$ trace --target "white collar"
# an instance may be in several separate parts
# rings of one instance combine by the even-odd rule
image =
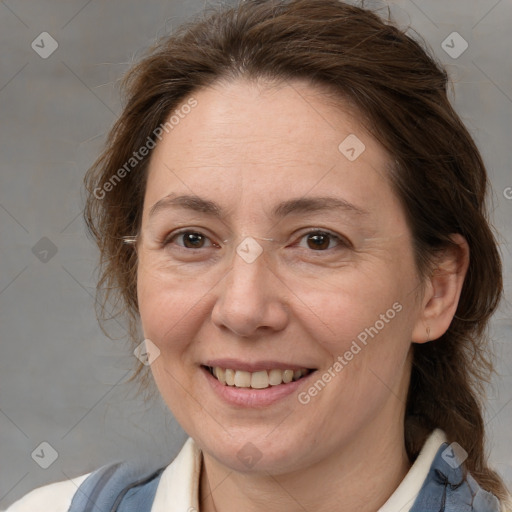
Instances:
[[[189,437],[176,458],[162,473],[152,507],[150,512],[170,512],[199,511],[198,499],[199,495],[199,484],[202,460],[201,451],[194,441]],[[398,487],[378,512],[409,512],[412,505],[421,488],[436,454],[441,444],[446,441],[446,435],[442,430],[436,429],[430,435],[413,465]]]
[[[397,488],[378,512],[409,512],[427,476],[434,459],[441,444],[447,441],[445,433],[440,429],[435,429],[429,436],[412,466],[402,481]]]
[[[189,437],[179,453],[173,461],[162,473],[152,507],[150,512],[186,512],[199,511],[198,499],[199,493],[199,486],[202,458],[201,451],[192,438]]]

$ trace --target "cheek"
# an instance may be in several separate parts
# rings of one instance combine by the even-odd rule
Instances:
[[[404,396],[405,390],[403,383],[407,370],[407,355],[410,349],[409,330],[412,316],[409,308],[396,299],[395,293],[385,297],[378,295],[371,304],[360,302],[357,297],[347,295],[336,300],[324,300],[321,319],[323,324],[329,324],[329,328],[322,329],[323,337],[311,327],[320,324],[319,319],[312,315],[307,323],[310,336],[323,348],[326,355],[326,366],[319,371],[318,379],[329,382],[323,391],[317,393],[315,388],[322,389],[323,385],[312,384],[301,397],[301,404],[309,400],[314,406],[326,411],[331,420],[327,422],[325,435],[336,436],[337,429],[348,432],[364,423],[371,421],[391,398]]]
[[[403,309],[404,294],[399,281],[391,278],[391,271],[386,278],[381,275],[363,274],[354,272],[340,277],[337,282],[332,282],[327,286],[309,287],[305,289],[295,288],[294,295],[299,298],[297,305],[297,315],[304,328],[308,331],[312,338],[322,343],[330,353],[341,351],[362,333],[361,339],[366,331],[376,325],[379,332],[389,331],[390,324],[402,321],[399,318]]]
[[[330,392],[320,399],[331,400],[339,406],[339,410],[351,410],[363,414],[361,407],[369,414],[371,410],[377,410],[392,390],[398,395],[404,373],[407,355],[411,345],[411,335],[417,310],[409,290],[411,283],[405,270],[400,275],[391,271],[387,273],[360,273],[352,278],[344,277],[343,281],[330,289],[316,289],[305,296],[308,307],[303,307],[300,316],[303,328],[308,334],[324,351],[333,375]],[[332,412],[337,417],[339,413]]]
[[[201,307],[205,292],[193,284],[188,286],[184,283],[166,283],[141,270],[138,276],[137,288],[139,311],[144,334],[159,347],[161,351],[176,350],[183,344],[179,342],[196,324],[195,319]]]

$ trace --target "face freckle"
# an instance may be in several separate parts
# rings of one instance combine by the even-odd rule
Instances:
[[[137,285],[140,315],[145,336],[161,351],[151,368],[161,395],[182,426],[209,453],[228,467],[240,468],[237,450],[249,440],[265,455],[265,468],[271,472],[306,466],[340,451],[360,432],[387,428],[400,418],[407,386],[411,332],[418,319],[418,278],[406,218],[386,176],[389,156],[358,122],[353,110],[333,107],[320,90],[300,82],[269,88],[252,82],[240,81],[197,91],[197,107],[158,144],[151,157],[142,222]],[[266,406],[251,407],[227,402],[216,392],[203,365],[212,360],[282,365],[316,370],[299,381],[294,392]],[[326,384],[304,403],[297,398],[325,375]],[[200,247],[190,247],[200,239]]]

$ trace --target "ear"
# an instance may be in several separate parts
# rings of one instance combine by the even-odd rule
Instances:
[[[469,263],[469,247],[465,238],[459,234],[454,234],[450,237],[455,245],[449,247],[436,256],[436,266],[431,275],[427,280],[421,306],[421,311],[412,333],[412,342],[423,343],[440,338],[447,330],[455,314]]]

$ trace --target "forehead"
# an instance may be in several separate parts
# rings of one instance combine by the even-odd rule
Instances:
[[[276,84],[240,80],[232,82],[219,82],[211,87],[200,89],[192,95],[198,104],[165,134],[152,153],[146,192],[147,203],[152,204],[167,194],[178,191],[205,196],[226,197],[229,193],[239,201],[256,196],[262,205],[278,197],[307,195],[311,190],[324,195],[342,191],[344,199],[355,203],[366,202],[372,194],[377,198],[392,194],[386,175],[389,156],[363,126],[355,109],[341,98],[336,98],[327,90],[299,81]]]
[[[316,160],[330,156],[323,153],[328,145],[333,153],[338,155],[338,145],[345,136],[351,133],[357,134],[376,150],[383,152],[359,122],[359,113],[346,99],[336,98],[324,87],[314,86],[303,81],[273,83],[239,80],[231,82],[223,81],[197,91],[193,95],[198,105],[183,117],[172,130],[162,146],[180,148],[180,154],[176,157],[214,158],[223,162],[238,161],[241,151],[254,158],[282,156],[288,162],[292,156],[290,149],[302,157],[309,155]],[[261,154],[256,148],[272,149],[271,154]]]

